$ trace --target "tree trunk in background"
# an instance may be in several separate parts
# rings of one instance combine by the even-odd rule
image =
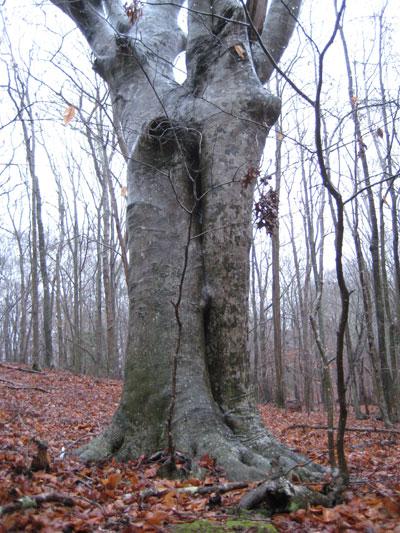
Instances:
[[[12,361],[12,352],[10,334],[10,313],[11,303],[8,292],[5,298],[5,310],[3,315],[2,326],[2,335],[3,339],[4,353],[3,357],[5,361]]]
[[[361,413],[359,389],[357,381],[356,356],[356,354],[353,350],[353,346],[350,333],[349,326],[346,331],[346,345],[348,357],[349,367],[349,374],[351,390],[352,398],[352,402],[356,418],[359,419],[363,419],[362,413]]]
[[[71,366],[75,372],[80,373],[82,366],[81,339],[80,287],[81,271],[80,258],[81,260],[81,238],[79,230],[77,199],[77,188],[74,180],[74,176],[70,177],[73,194],[73,210],[71,214],[72,222],[72,234],[67,241],[71,252],[72,260],[72,287],[73,291],[72,302],[72,321],[70,324],[71,329],[72,353],[72,357]]]
[[[32,190],[33,200],[36,204],[35,209],[35,217],[36,221],[35,236],[38,250],[34,254],[39,259],[38,266],[41,275],[43,296],[42,316],[43,324],[44,356],[44,361],[45,366],[50,367],[53,362],[52,331],[52,315],[49,280],[48,277],[46,255],[46,246],[42,216],[42,205],[39,181],[36,171],[35,156],[36,136],[34,119],[29,97],[28,86],[26,86],[21,94],[21,102],[24,102],[29,125],[29,130],[25,120],[22,120],[25,144],[32,183]],[[40,282],[38,277],[37,283]]]
[[[253,261],[254,271],[257,289],[258,305],[258,312],[259,344],[260,355],[259,366],[259,383],[261,387],[259,401],[270,401],[272,397],[272,387],[269,386],[267,377],[268,366],[267,356],[269,351],[267,339],[267,312],[271,305],[266,307],[265,303],[267,295],[269,276],[270,265],[266,260],[266,254],[262,253],[258,261],[256,251],[254,248],[254,256]]]
[[[249,269],[249,255],[252,236],[251,219],[254,183],[245,186],[244,179],[251,168],[258,168],[267,135],[280,110],[280,101],[261,86],[273,70],[266,58],[258,57],[257,76],[247,32],[242,5],[234,0],[225,0],[213,5],[209,0],[189,1],[189,26],[186,50],[187,79],[181,87],[173,79],[172,64],[185,42],[177,24],[177,5],[162,1],[154,5],[145,4],[137,20],[132,24],[119,3],[106,3],[107,18],[95,2],[82,0],[77,8],[76,2],[54,0],[55,4],[73,18],[86,37],[96,57],[96,69],[107,82],[129,153],[128,174],[128,215],[130,271],[129,284],[130,313],[124,387],[120,404],[108,429],[80,452],[83,459],[100,459],[112,454],[119,458],[128,458],[169,446],[173,438],[173,446],[195,458],[210,453],[232,478],[263,478],[274,469],[285,472],[303,460],[275,441],[259,420],[249,388],[249,355],[247,344]],[[300,2],[273,0],[263,33],[266,45],[278,61],[293,29]],[[321,470],[311,465],[302,471],[304,475]]]
[[[37,231],[36,195],[34,189],[34,180],[32,180],[31,201],[31,284],[31,300],[32,332],[32,365],[34,369],[39,369],[40,365],[40,347],[39,324],[39,295],[38,256]]]
[[[255,247],[254,238],[253,240],[251,250],[251,300],[253,324],[252,325],[253,349],[254,354],[253,365],[253,378],[256,396],[258,400],[259,390],[259,368],[260,356],[259,333],[259,326],[260,318],[257,305],[256,282],[256,269],[257,257]]]
[[[109,164],[104,144],[101,148],[102,170],[102,198],[103,220],[103,239],[102,262],[105,303],[106,325],[107,366],[107,375],[114,377],[118,375],[118,357],[116,337],[115,318],[115,306],[114,261],[113,257],[114,253],[113,248],[111,208],[110,204],[109,185],[110,177],[108,176],[109,172]]]
[[[46,256],[46,244],[42,216],[42,204],[39,183],[37,180],[36,189],[37,217],[38,233],[39,257],[40,272],[42,281],[43,299],[43,322],[44,344],[44,362],[46,367],[49,367],[53,365],[52,322],[52,310],[50,292],[50,287],[48,275]]]
[[[28,336],[27,327],[27,311],[28,301],[27,299],[28,293],[25,280],[25,252],[22,240],[22,233],[17,227],[15,221],[14,216],[8,208],[10,221],[12,225],[14,236],[18,249],[18,255],[20,282],[20,300],[21,304],[19,307],[19,314],[20,318],[19,325],[19,335],[18,340],[19,344],[18,351],[18,356],[17,360],[21,363],[27,363],[27,334]]]
[[[58,204],[59,222],[59,237],[56,255],[55,266],[55,300],[56,320],[58,355],[58,365],[62,368],[67,368],[67,356],[63,326],[62,293],[61,270],[61,261],[65,243],[65,208],[62,188],[58,175],[56,179]],[[50,157],[48,161],[52,161]]]
[[[102,229],[101,236],[101,278],[103,283],[105,314],[106,320],[104,361],[105,365],[106,375],[115,377],[119,374],[118,367],[118,354],[115,321],[115,305],[114,262],[113,238],[111,238],[112,228],[111,208],[112,194],[110,200],[110,192],[113,192],[110,173],[110,164],[107,152],[107,141],[103,124],[103,116],[96,103],[91,116],[85,120],[81,112],[80,115],[85,124],[86,136],[89,143],[94,169],[101,188],[101,223]],[[127,263],[125,245],[123,241],[121,231],[119,233],[123,262],[126,273]],[[101,306],[101,299],[98,294],[97,304]],[[95,133],[91,120],[95,121],[96,128]],[[97,310],[97,321],[102,320]],[[98,92],[96,101],[100,101],[100,96]],[[100,339],[97,339],[97,350],[99,347]],[[98,237],[100,243],[100,227]],[[116,220],[118,225],[118,216]]]
[[[115,228],[117,232],[118,242],[120,246],[121,253],[121,257],[126,285],[128,288],[129,276],[129,271],[127,254],[126,241],[125,236],[124,238],[121,222],[119,216],[118,208],[116,199],[115,192],[110,172],[107,172],[105,176],[106,180],[107,180],[110,198],[112,213],[113,218],[115,223]]]
[[[285,404],[285,395],[284,370],[282,348],[281,304],[280,269],[280,242],[279,223],[277,219],[271,235],[272,253],[272,304],[273,316],[274,348],[275,376],[276,383],[275,386],[275,402],[277,406],[283,408]],[[278,207],[279,201],[281,185],[282,163],[282,140],[281,125],[279,125],[276,136],[275,163],[275,191],[278,197]],[[279,84],[276,85],[279,93]]]
[[[96,310],[95,329],[96,333],[95,346],[95,359],[102,371],[101,373],[105,373],[106,369],[104,358],[104,340],[102,300],[102,267],[101,269],[102,261],[101,226],[102,215],[101,214],[101,204],[97,214],[97,242],[96,246],[97,254],[96,283]]]
[[[382,201],[380,205],[382,216],[384,203],[388,193],[391,201],[391,210],[392,252],[394,269],[393,276],[393,311],[392,309],[389,294],[389,285],[386,267],[385,242],[384,235],[381,235],[382,245],[382,265],[384,276],[383,281],[385,292],[385,305],[387,312],[389,350],[391,359],[393,386],[392,408],[396,419],[400,416],[399,404],[400,396],[400,377],[399,373],[400,357],[400,269],[399,246],[399,234],[398,195],[395,189],[393,178],[386,186],[387,190],[381,190]],[[379,52],[378,56],[379,82],[381,104],[380,109],[382,121],[384,150],[383,155],[377,134],[374,135],[374,142],[380,159],[383,176],[385,178],[395,175],[393,157],[392,158],[393,137],[395,130],[394,117],[388,117],[388,105],[384,81],[384,75],[383,54],[385,33],[383,23],[383,17],[386,8],[385,4],[379,16]],[[392,133],[390,133],[389,126],[393,122]],[[381,229],[383,225],[381,218]]]
[[[397,422],[399,418],[399,402],[398,375],[398,366],[396,354],[396,340],[393,316],[390,300],[389,291],[389,282],[387,272],[386,240],[385,237],[386,232],[384,214],[384,204],[385,192],[381,185],[380,192],[380,196],[382,200],[379,207],[379,212],[380,252],[380,257],[382,277],[382,293],[385,317],[385,326],[387,343],[388,359],[390,361],[391,381],[390,410],[392,414],[391,418],[393,422]]]
[[[298,304],[299,312],[298,321],[299,367],[302,375],[304,400],[305,408],[308,413],[312,410],[313,404],[313,370],[311,358],[309,317],[310,313],[309,300],[309,291],[311,267],[309,261],[309,253],[307,250],[307,258],[304,273],[304,281],[302,285],[301,279],[300,266],[296,244],[296,236],[294,228],[293,213],[290,200],[290,194],[288,191],[289,215],[290,226],[289,231],[293,257],[295,272],[296,287],[298,296]]]
[[[352,228],[352,233],[355,246],[359,277],[362,294],[364,313],[365,317],[368,352],[373,372],[373,380],[375,387],[376,395],[383,420],[384,420],[386,425],[390,424],[388,413],[383,391],[383,385],[382,376],[379,370],[379,360],[374,337],[373,324],[373,313],[371,297],[367,275],[367,269],[364,258],[358,228],[359,221],[358,206],[356,203],[353,215],[354,222]]]
[[[378,352],[384,399],[389,420],[393,421],[394,415],[392,407],[391,399],[393,392],[393,381],[388,359],[385,326],[385,318],[384,299],[382,285],[382,269],[380,253],[380,244],[378,220],[375,203],[374,194],[371,188],[371,184],[365,145],[363,140],[358,111],[358,100],[354,89],[353,76],[347,46],[343,29],[341,27],[340,34],[342,41],[347,72],[349,101],[352,111],[352,117],[354,125],[354,136],[357,153],[357,157],[359,157],[363,174],[363,182],[367,188],[368,207],[371,232],[370,239],[370,249],[372,265],[372,275],[374,298],[374,307],[376,322],[376,333],[378,345]]]
[[[37,202],[39,185],[36,173],[36,134],[29,97],[28,83],[22,80],[15,64],[12,71],[8,70],[9,81],[8,88],[8,93],[14,105],[21,124],[27,164],[31,181],[30,202],[31,210],[30,227],[31,275],[31,296],[32,338],[32,354],[31,359],[33,367],[38,369],[40,365],[40,340],[39,317],[39,277],[38,272],[39,268],[38,261],[38,206]],[[15,93],[11,88],[10,77],[13,76],[15,84]]]

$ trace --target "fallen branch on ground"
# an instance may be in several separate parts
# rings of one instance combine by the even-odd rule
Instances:
[[[347,427],[345,432],[361,432],[365,433],[372,432],[379,433],[400,434],[400,430],[390,429],[368,428],[363,428]],[[287,426],[286,430],[295,429],[307,429],[324,430],[328,430],[330,429],[335,431],[339,428],[335,427],[331,427],[323,425],[315,425],[297,424]]]
[[[27,368],[17,367],[10,365],[8,365],[4,363],[0,363],[0,366],[11,370],[15,370],[28,373],[40,374],[44,373],[40,370],[28,369]]]
[[[185,493],[195,495],[197,494],[200,495],[210,494],[215,492],[221,494],[231,491],[246,488],[248,487],[248,483],[242,482],[232,482],[218,485],[194,486],[184,487],[176,489],[176,493]],[[142,499],[150,497],[162,497],[172,490],[168,488],[168,489],[157,490],[155,489],[147,489],[142,491],[140,495]]]
[[[42,504],[48,502],[53,502],[60,503],[65,506],[72,507],[75,503],[73,499],[69,496],[57,493],[44,493],[39,495],[25,496],[20,498],[15,502],[10,503],[0,507],[0,516],[9,513],[25,509],[33,508],[37,508]]]
[[[278,513],[292,512],[300,508],[306,508],[312,505],[321,505],[327,507],[331,507],[337,497],[336,491],[332,491],[331,494],[327,495],[311,490],[305,486],[293,484],[285,478],[281,477],[279,479],[262,483],[254,489],[245,493],[238,505],[239,509],[248,510],[260,508],[272,515]]]
[[[49,393],[49,391],[40,387],[27,385],[17,384],[8,380],[1,378],[0,377],[0,381],[6,383],[6,387],[17,390],[35,390],[46,393]]]

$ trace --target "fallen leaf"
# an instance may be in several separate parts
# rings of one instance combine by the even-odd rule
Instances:
[[[176,492],[174,491],[170,491],[164,496],[163,496],[162,500],[165,505],[170,508],[174,507],[176,504],[177,499],[176,496]]]
[[[324,508],[323,511],[323,522],[328,523],[337,522],[338,518],[339,520],[339,515],[335,509]]]
[[[200,459],[198,463],[201,467],[210,469],[214,468],[215,464],[215,459],[211,457],[207,454],[204,454]]]
[[[148,524],[153,525],[159,525],[166,521],[168,518],[168,513],[164,511],[156,511],[154,512],[148,512],[146,515],[145,519]]]
[[[106,479],[102,479],[101,482],[104,486],[108,489],[114,490],[120,482],[122,478],[122,477],[121,473],[117,472],[113,473],[111,473]]]

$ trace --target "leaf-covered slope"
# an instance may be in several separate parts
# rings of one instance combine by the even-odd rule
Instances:
[[[69,453],[101,431],[114,412],[121,390],[121,383],[117,381],[78,376],[62,371],[29,372],[29,368],[0,363],[0,532],[11,531],[71,532],[114,531],[134,532],[147,531],[169,531],[179,523],[187,528],[198,520],[216,520],[225,531],[257,531],[245,521],[226,522],[246,488],[237,488],[217,495],[212,489],[208,492],[203,487],[223,484],[225,479],[210,457],[202,457],[202,466],[208,474],[205,480],[167,481],[156,476],[163,459],[162,453],[152,459],[143,457],[123,465],[111,461],[95,465],[83,465]],[[400,531],[400,470],[399,427],[392,433],[352,432],[347,435],[347,449],[352,482],[344,503],[332,509],[317,507],[273,517],[272,523],[281,531],[317,531],[332,532],[340,530],[363,531]],[[293,448],[319,462],[327,464],[326,437],[324,430],[291,428],[300,422],[308,426],[325,425],[324,413],[317,412],[310,414],[280,410],[270,406],[261,406],[263,420],[276,436]],[[360,422],[350,416],[349,427],[383,429],[382,423],[373,419]],[[32,468],[32,461],[39,456],[40,443],[47,443],[47,449],[43,449],[49,464],[43,463],[43,470]],[[256,516],[256,523],[263,526],[269,523],[264,517]]]

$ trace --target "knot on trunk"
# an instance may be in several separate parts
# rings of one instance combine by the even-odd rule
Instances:
[[[151,142],[154,148],[156,144],[163,156],[172,156],[177,152],[183,157],[189,161],[197,158],[200,144],[201,134],[198,130],[187,126],[187,124],[161,116],[154,119],[149,123],[147,130],[147,137]]]

